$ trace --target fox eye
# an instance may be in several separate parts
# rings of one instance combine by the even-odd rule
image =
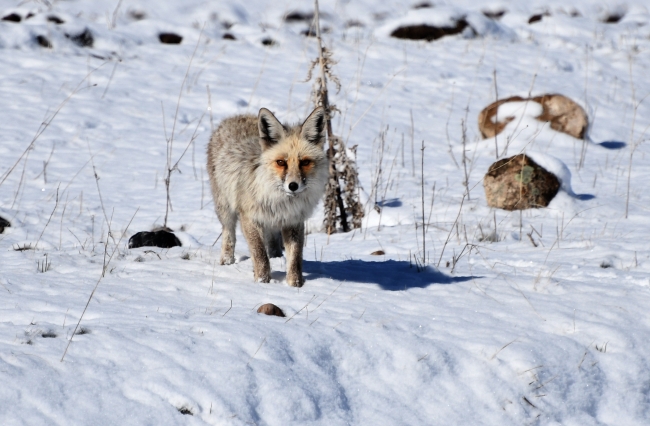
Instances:
[[[308,159],[305,159],[300,161],[300,166],[302,167],[306,167],[310,165],[312,161]]]
[[[285,167],[286,166],[286,162],[287,161],[283,160],[280,159],[276,161],[276,164],[281,167]]]

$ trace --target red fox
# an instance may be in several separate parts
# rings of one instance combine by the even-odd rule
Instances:
[[[207,165],[216,213],[222,225],[222,248],[220,261],[222,265],[234,263],[235,229],[238,218],[251,252],[255,280],[268,283],[271,277],[269,258],[282,256],[282,242],[286,251],[287,265],[286,279],[289,285],[299,287],[303,286],[302,265],[302,251],[304,243],[304,222],[312,213],[324,193],[328,177],[328,160],[323,148],[325,139],[325,117],[323,108],[319,107],[312,112],[302,125],[288,126],[281,124],[268,109],[262,107],[257,117],[250,115],[239,115],[225,119],[214,132],[208,145],[208,156]]]

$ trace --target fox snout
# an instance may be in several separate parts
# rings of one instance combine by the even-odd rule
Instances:
[[[303,191],[306,186],[306,181],[307,179],[299,170],[298,173],[286,173],[284,177],[283,188],[285,192],[289,195],[295,195]]]

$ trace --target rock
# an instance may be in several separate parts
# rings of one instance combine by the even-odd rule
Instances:
[[[81,47],[93,47],[94,42],[94,38],[91,32],[87,27],[81,33],[74,35],[66,34],[66,37],[76,44]]]
[[[502,132],[506,125],[514,119],[514,117],[495,117],[498,111],[498,107],[505,103],[512,102],[522,102],[527,99],[517,96],[512,97],[496,101],[486,107],[480,112],[478,117],[479,125],[479,129],[484,139],[485,138],[490,138]]]
[[[378,256],[381,255],[385,255],[385,252],[382,250],[379,250],[375,251],[369,254],[372,255]]]
[[[278,43],[276,41],[270,38],[265,38],[260,42],[265,46],[274,46]]]
[[[391,33],[391,37],[402,39],[421,40],[432,41],[443,37],[449,35],[459,34],[469,26],[468,22],[464,19],[458,19],[453,27],[439,27],[426,24],[402,26],[397,28]]]
[[[487,17],[488,18],[495,20],[499,20],[508,12],[504,9],[499,9],[491,10],[487,9],[482,11],[483,15]]]
[[[310,22],[314,19],[314,14],[310,12],[304,12],[295,11],[288,13],[284,18],[285,22],[291,23],[294,22]]]
[[[507,102],[520,102],[531,101],[536,102],[542,105],[542,114],[535,118],[540,121],[550,122],[551,129],[568,134],[578,139],[584,139],[588,125],[588,118],[586,113],[583,108],[569,98],[559,94],[548,94],[531,98],[524,98],[516,96],[496,101],[489,105],[481,111],[478,118],[479,124],[479,129],[484,138],[489,138],[501,133],[508,123],[515,118],[511,116],[506,117],[496,116],[498,111],[498,107]]]
[[[540,166],[523,153],[515,156],[497,161],[490,166],[484,178],[484,188],[488,206],[508,210],[522,210],[532,208],[546,207],[555,196],[560,188],[560,182],[557,177]]]
[[[166,44],[180,44],[182,41],[183,37],[174,33],[160,33],[159,35],[159,39],[161,43]]]
[[[11,225],[9,221],[1,217],[0,218],[0,234],[2,234],[7,227],[11,227]]]
[[[18,23],[22,20],[21,16],[15,13],[10,13],[2,18],[2,21],[6,21]]]
[[[541,104],[543,108],[543,113],[536,119],[542,121],[549,121],[552,129],[568,134],[578,139],[584,139],[588,124],[588,118],[586,113],[583,108],[569,98],[559,94],[549,94],[532,98],[532,100]]]
[[[42,35],[38,35],[35,39],[36,43],[42,47],[47,48],[51,48],[53,47],[51,43],[48,38]]]
[[[47,21],[59,25],[60,25],[66,22],[65,21],[57,16],[53,15],[51,15],[47,17]]]
[[[261,313],[267,315],[272,315],[281,317],[285,317],[285,315],[281,309],[275,305],[270,303],[268,303],[263,305],[258,308],[257,313]]]
[[[170,230],[161,229],[150,232],[146,231],[135,233],[129,240],[129,248],[136,248],[146,246],[153,246],[163,248],[169,248],[177,246],[182,246],[181,242],[178,239]]]
[[[229,33],[225,33],[222,38],[226,40],[236,40],[236,38],[233,34]]]

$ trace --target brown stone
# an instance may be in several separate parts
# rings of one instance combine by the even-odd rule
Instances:
[[[515,156],[497,161],[490,166],[483,182],[488,206],[508,210],[522,210],[532,208],[546,207],[555,196],[560,188],[560,182],[557,177],[540,166],[523,153]]]
[[[268,303],[263,305],[258,308],[257,312],[260,313],[267,315],[272,315],[281,317],[285,317],[285,315],[281,309],[275,305],[270,303]]]
[[[489,105],[481,111],[478,118],[479,124],[479,130],[484,138],[490,138],[502,132],[506,125],[515,118],[511,116],[503,117],[499,116],[495,118],[499,106],[508,102],[516,102],[533,101],[542,105],[542,114],[535,118],[540,121],[550,122],[551,129],[562,132],[579,139],[584,139],[588,124],[588,118],[586,113],[583,108],[569,98],[559,94],[547,94],[527,99],[517,96],[496,101]]]
[[[535,119],[542,121],[549,121],[552,129],[568,134],[578,139],[583,139],[588,126],[588,118],[586,113],[582,107],[570,99],[562,95],[556,94],[549,94],[530,99],[541,104],[543,108],[543,113]]]

